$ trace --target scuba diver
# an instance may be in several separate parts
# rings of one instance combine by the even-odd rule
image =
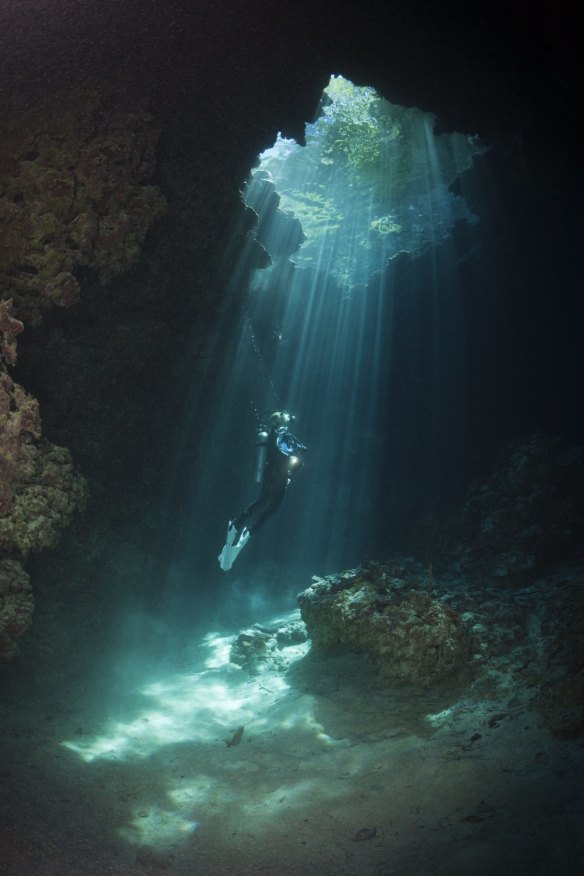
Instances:
[[[235,518],[229,522],[225,544],[218,558],[221,567],[225,572],[232,568],[233,563],[252,535],[280,506],[293,471],[301,466],[301,458],[307,449],[289,430],[288,426],[295,418],[286,411],[274,411],[269,418],[269,430],[261,418],[256,438],[255,481],[262,484],[259,497]]]

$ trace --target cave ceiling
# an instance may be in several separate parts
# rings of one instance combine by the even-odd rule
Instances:
[[[97,76],[111,81],[118,92],[133,88],[143,92],[170,114],[188,113],[195,107],[214,105],[214,117],[191,119],[191,125],[228,122],[225,114],[244,119],[254,106],[257,118],[273,116],[273,123],[301,139],[305,122],[314,112],[318,95],[331,72],[341,72],[357,83],[374,85],[391,102],[417,105],[437,114],[442,125],[485,134],[518,129],[555,108],[563,112],[579,91],[582,24],[581,6],[568,2],[552,4],[512,0],[505,4],[472,4],[451,0],[442,3],[371,0],[351,5],[329,2],[276,4],[262,0],[244,3],[179,0],[128,0],[122,5],[112,0],[88,0],[81,10],[76,0],[45,0],[43,4],[7,2],[1,7],[2,100],[21,102],[80,78]]]

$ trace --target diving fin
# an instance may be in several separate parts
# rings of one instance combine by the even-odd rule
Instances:
[[[218,558],[221,569],[224,571],[230,570],[237,557],[248,541],[250,537],[249,531],[244,527],[236,543],[235,541],[238,531],[236,527],[230,521],[227,531],[226,542]]]

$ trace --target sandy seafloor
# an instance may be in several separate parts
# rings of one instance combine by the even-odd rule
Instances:
[[[533,693],[513,680],[524,650],[521,644],[487,668],[480,686],[452,682],[428,689],[380,686],[374,668],[361,656],[318,657],[305,644],[282,650],[289,669],[252,677],[228,661],[229,635],[205,631],[158,663],[138,660],[114,673],[98,653],[76,665],[75,654],[48,647],[34,670],[26,656],[5,667],[2,675],[0,873],[4,876],[83,876],[109,874],[200,874],[206,876],[258,874],[336,876],[463,876],[557,876],[584,872],[584,741],[554,739],[532,706]],[[35,659],[43,653],[43,632],[36,632]]]

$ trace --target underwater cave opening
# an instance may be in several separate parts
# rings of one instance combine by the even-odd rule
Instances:
[[[170,462],[155,473],[166,490],[160,509],[154,509],[143,541],[127,549],[121,542],[105,572],[117,610],[111,638],[134,653],[144,644],[144,629],[154,657],[172,641],[188,641],[196,615],[199,633],[209,617],[225,630],[269,614],[288,610],[313,574],[326,574],[402,550],[406,524],[434,501],[458,465],[465,436],[465,339],[461,324],[461,269],[480,258],[481,234],[476,193],[471,203],[465,197],[468,180],[487,147],[470,134],[435,134],[435,117],[416,108],[392,105],[369,87],[359,87],[335,74],[322,95],[317,119],[307,125],[304,147],[280,135],[258,158],[241,197],[249,208],[227,246],[240,257],[226,259],[232,268],[224,304],[193,344],[191,368],[178,375],[180,413],[167,456]],[[293,478],[282,508],[261,528],[229,574],[219,570],[217,560],[228,521],[257,495],[252,463],[258,411],[287,408],[298,417],[293,430],[308,447],[303,467]]]
[[[87,637],[87,607],[98,595],[79,590],[76,635],[60,636],[48,662],[31,668],[36,713],[23,704],[8,727],[9,764],[25,764],[35,789],[14,770],[18,795],[9,817],[43,826],[44,846],[32,832],[29,839],[56,859],[65,848],[90,871],[166,869],[189,874],[197,855],[210,872],[265,869],[286,858],[299,873],[330,852],[334,873],[368,849],[370,874],[388,863],[386,839],[392,830],[391,859],[398,869],[419,861],[421,817],[439,846],[430,844],[424,872],[451,870],[445,844],[466,855],[469,826],[520,808],[520,841],[511,847],[512,866],[536,866],[532,827],[547,778],[571,773],[575,800],[578,773],[541,756],[550,743],[543,730],[513,719],[524,715],[510,691],[495,648],[484,697],[458,699],[458,688],[381,688],[372,663],[348,653],[326,658],[304,642],[282,641],[282,664],[255,676],[233,660],[234,631],[253,624],[257,643],[269,623],[276,636],[294,632],[299,616],[289,610],[312,577],[407,551],[403,536],[409,519],[423,512],[462,466],[467,398],[466,293],[479,288],[483,302],[498,265],[482,280],[484,237],[479,185],[472,172],[485,147],[465,134],[435,134],[433,117],[414,108],[394,107],[369,90],[333,76],[317,120],[308,127],[305,147],[281,137],[259,157],[242,198],[257,216],[228,287],[230,294],[195,368],[181,383],[183,420],[177,430],[168,500],[180,525],[162,563],[158,554],[161,540],[153,514],[152,543],[131,551],[121,534],[100,574],[120,596],[90,617],[95,634]],[[253,497],[252,457],[257,411],[288,408],[298,417],[294,430],[308,446],[307,462],[292,483],[283,506],[226,574],[217,567],[217,554],[228,518]],[[521,605],[513,635],[501,624],[505,641],[519,642],[526,610]],[[520,644],[510,672],[523,673],[526,661]],[[502,677],[499,700],[493,698],[492,678]],[[257,266],[260,252],[268,253],[270,265]],[[49,635],[56,616],[47,611]],[[27,761],[22,753],[36,735]],[[496,842],[505,859],[508,844]]]
[[[257,412],[285,408],[297,416],[295,431],[308,448],[303,468],[291,481],[283,509],[271,519],[238,561],[238,571],[249,573],[261,563],[281,568],[283,578],[294,569],[294,580],[352,565],[391,550],[397,536],[395,522],[431,496],[439,459],[448,444],[450,456],[457,454],[457,443],[444,433],[464,419],[464,339],[460,330],[460,286],[456,263],[477,243],[479,218],[464,198],[464,179],[486,147],[476,137],[461,133],[435,134],[435,117],[416,108],[392,105],[369,87],[358,87],[342,76],[333,75],[322,96],[318,118],[306,126],[305,146],[280,135],[259,157],[242,195],[256,217],[230,282],[236,316],[224,341],[231,351],[219,382],[222,391],[208,405],[205,420],[210,426],[205,463],[208,472],[223,471],[220,490],[193,484],[192,518],[202,517],[201,503],[193,497],[204,495],[224,521],[252,499],[251,464]],[[270,262],[258,268],[258,244]],[[237,464],[228,461],[235,451]]]

